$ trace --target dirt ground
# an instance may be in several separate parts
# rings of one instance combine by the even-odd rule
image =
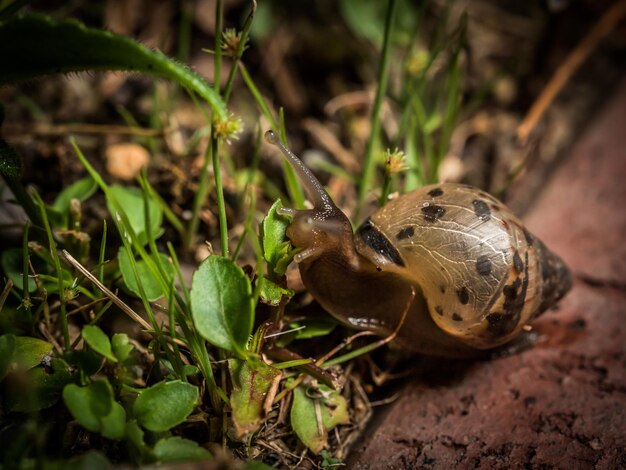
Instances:
[[[439,362],[427,372],[404,386],[399,397],[370,427],[362,444],[354,449],[348,468],[360,469],[441,468],[625,468],[626,462],[626,248],[622,240],[626,229],[626,126],[626,79],[589,125],[525,218],[528,227],[569,264],[575,275],[574,287],[556,311],[547,313],[533,324],[540,337],[534,347],[516,355],[478,363]]]

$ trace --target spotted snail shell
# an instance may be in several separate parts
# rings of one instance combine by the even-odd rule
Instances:
[[[385,257],[401,268],[406,276],[421,288],[433,321],[445,332],[476,348],[489,348],[506,342],[534,317],[555,303],[569,289],[571,282],[570,274],[564,263],[529,232],[510,210],[494,197],[471,186],[446,183],[423,187],[392,201],[372,215],[357,231],[357,252],[377,251],[376,257]]]
[[[305,285],[317,301],[336,318],[355,328],[372,330],[385,336],[399,327],[395,342],[411,350],[435,355],[458,356],[472,355],[472,351],[488,349],[507,343],[517,335],[529,321],[556,303],[571,287],[571,273],[560,258],[547,249],[541,241],[532,235],[504,204],[480,189],[465,185],[446,183],[426,186],[394,199],[374,213],[353,234],[349,220],[334,204],[321,185],[299,159],[283,146],[274,135],[267,133],[268,140],[279,146],[296,171],[314,207],[309,210],[284,209],[280,212],[293,218],[287,233],[293,244],[303,250],[296,258]]]

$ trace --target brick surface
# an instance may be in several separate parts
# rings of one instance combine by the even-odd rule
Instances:
[[[619,90],[584,133],[526,218],[529,228],[570,265],[576,276],[574,287],[556,312],[548,312],[533,324],[541,337],[535,346],[519,354],[490,361],[467,363],[439,360],[433,362],[430,370],[404,387],[399,399],[391,405],[361,445],[354,449],[347,468],[365,469],[444,468],[591,468],[625,468],[626,462],[626,245],[623,240],[626,229],[626,94],[625,80]]]
[[[583,137],[572,149],[566,164],[561,167],[525,218],[528,228],[566,260],[574,272],[594,280],[626,285],[626,244],[623,239],[626,232],[626,80],[619,89],[604,111],[597,116]]]

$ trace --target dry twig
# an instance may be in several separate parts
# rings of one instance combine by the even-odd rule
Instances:
[[[518,140],[521,144],[526,144],[529,137],[548,108],[558,94],[563,88],[569,79],[578,69],[598,45],[602,39],[610,33],[623,18],[626,14],[626,0],[622,0],[611,6],[591,30],[559,67],[532,106],[518,128],[517,134]]]

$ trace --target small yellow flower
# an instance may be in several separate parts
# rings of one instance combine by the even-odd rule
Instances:
[[[243,130],[243,122],[241,118],[232,114],[231,114],[227,120],[216,120],[214,123],[214,129],[217,137],[229,143],[232,139],[237,140],[239,136]]]
[[[400,173],[406,171],[408,168],[404,152],[396,148],[392,152],[389,148],[385,154],[385,158],[386,162],[385,167],[385,171],[389,174]]]

